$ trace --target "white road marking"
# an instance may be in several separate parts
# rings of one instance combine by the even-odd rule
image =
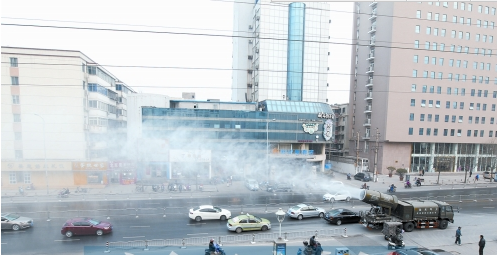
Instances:
[[[206,235],[209,233],[197,233],[195,234],[186,234],[189,235]]]
[[[132,237],[122,237],[125,238],[141,238],[146,236],[134,236]]]
[[[492,209],[496,207],[494,207],[482,207],[485,209]]]
[[[126,252],[123,254],[128,255],[134,255],[134,254]]]
[[[186,224],[189,225],[194,225],[207,224],[205,223],[197,223],[193,224]]]
[[[65,241],[69,242],[74,241],[78,241],[81,239],[71,239],[67,240],[55,240],[53,241],[60,242],[67,242]]]
[[[132,228],[146,228],[151,226],[129,226]]]
[[[3,244],[8,244],[6,243],[0,243]]]
[[[6,234],[10,233],[14,234],[17,233],[26,232],[23,230],[19,230],[21,231],[14,231],[6,232],[2,232],[2,234]]]

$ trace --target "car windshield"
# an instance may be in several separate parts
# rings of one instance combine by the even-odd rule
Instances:
[[[289,209],[293,210],[300,210],[301,207],[299,206],[294,206]]]
[[[340,213],[344,211],[336,209],[335,210],[331,210],[329,213],[329,215],[335,216],[340,214]]]
[[[19,218],[20,216],[16,214],[8,214],[4,216],[6,218],[10,221],[14,220]]]
[[[196,211],[200,209],[201,208],[197,206],[198,207],[195,207],[191,210]]]
[[[258,222],[262,222],[262,219],[258,217],[254,216],[254,220],[255,218]]]
[[[238,223],[240,220],[240,218],[239,217],[236,217],[232,218],[232,220],[234,223]]]
[[[223,210],[221,208],[217,207],[213,207],[217,212],[221,212]]]
[[[89,221],[92,225],[96,225],[100,224],[100,221],[92,219],[88,220],[88,223]]]

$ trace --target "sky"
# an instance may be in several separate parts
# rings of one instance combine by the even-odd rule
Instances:
[[[82,52],[138,92],[163,94],[173,97],[181,97],[181,92],[195,92],[198,100],[219,99],[226,102],[231,100],[232,35],[233,21],[233,0],[204,0],[160,1],[144,0],[137,2],[118,1],[112,0],[100,1],[88,0],[84,1],[50,0],[43,1],[27,0],[2,0],[1,46],[73,50]],[[330,104],[348,103],[351,46],[336,43],[351,44],[353,2],[330,2],[331,15],[330,34],[331,38],[329,63],[330,73],[338,73],[328,75],[329,86],[328,97]],[[15,26],[5,24],[20,24],[94,28],[104,28],[107,30],[69,29]]]

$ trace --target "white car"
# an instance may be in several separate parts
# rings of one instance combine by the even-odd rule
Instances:
[[[231,213],[229,210],[223,209],[222,208],[210,205],[202,205],[197,207],[189,209],[189,218],[198,222],[204,220],[209,220],[216,219],[223,220],[223,221],[231,218]]]
[[[324,195],[323,196],[323,201],[328,201],[332,202],[337,201],[350,201],[351,197],[350,193],[347,191],[340,191],[338,192],[332,193],[328,193]]]

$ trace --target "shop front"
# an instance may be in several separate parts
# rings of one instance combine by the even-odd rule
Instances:
[[[57,189],[59,188],[73,185],[73,178],[71,170],[71,162],[57,161],[2,161],[1,166],[1,177],[2,189],[17,189],[20,187],[32,186],[36,189]]]
[[[108,168],[109,166],[109,170],[108,172],[110,183],[126,185],[133,184],[135,183],[137,179],[136,172],[136,165],[134,162],[130,161],[109,161]]]
[[[104,185],[108,183],[108,178],[107,174],[108,166],[108,162],[72,162],[72,168],[74,180],[74,185],[78,186],[81,185]]]
[[[211,150],[170,150],[169,154],[170,164],[170,169],[168,179],[185,178],[199,178],[209,179],[212,177]]]

